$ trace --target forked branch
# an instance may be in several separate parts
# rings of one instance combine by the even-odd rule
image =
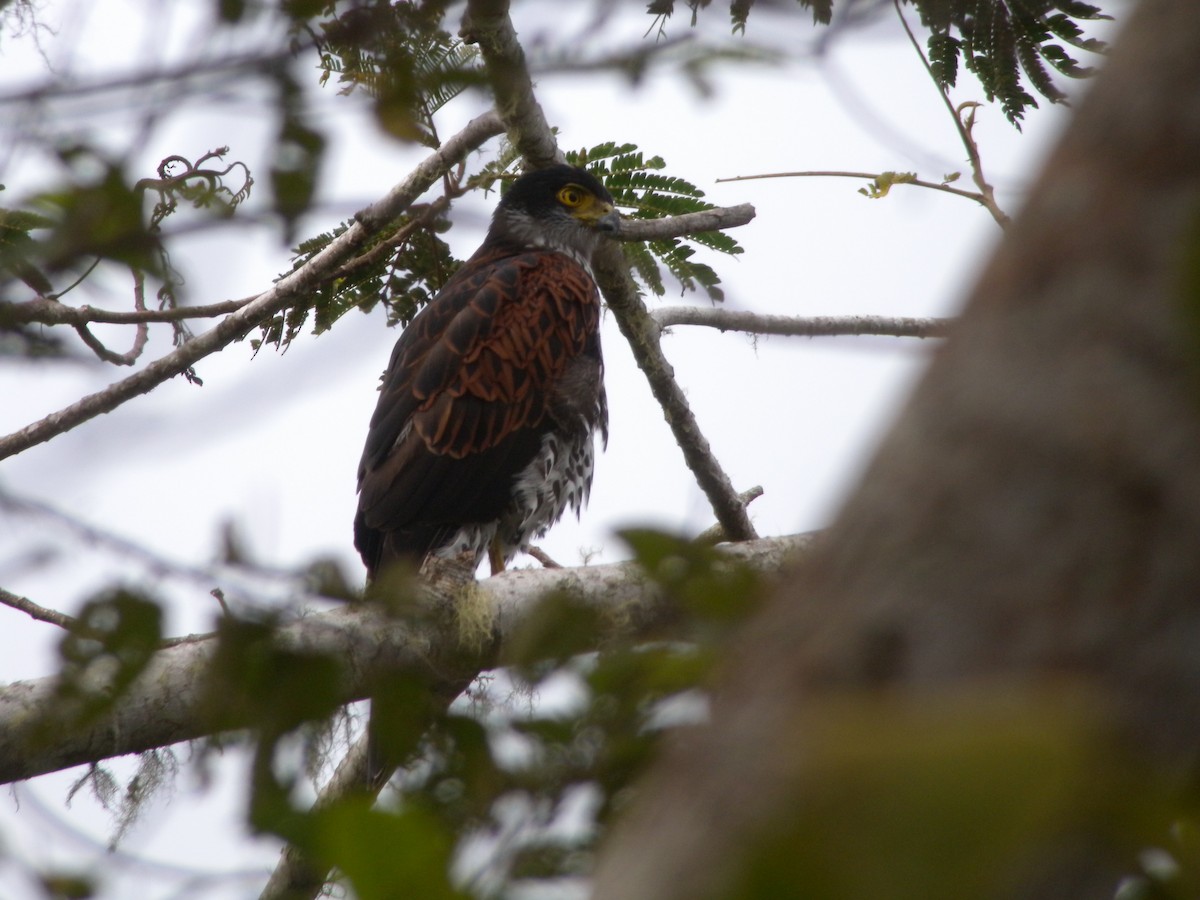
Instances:
[[[408,207],[453,165],[504,129],[497,115],[489,113],[475,119],[415,168],[407,179],[392,189],[384,198],[358,213],[355,223],[304,266],[292,272],[221,321],[215,327],[126,378],[5,437],[0,438],[0,460],[45,441],[99,415],[107,413],[133,397],[144,394],[165,381],[189,370],[196,362],[228,345],[282,310],[306,296],[348,260],[364,250],[378,232]]]
[[[658,330],[639,296],[619,247],[609,243],[596,254],[595,267],[598,283],[657,400],[691,471],[708,499],[721,526],[733,540],[748,540],[757,535],[732,483],[716,459],[658,342]],[[563,158],[548,122],[534,97],[525,58],[509,16],[509,0],[470,0],[461,32],[465,40],[479,45],[495,95],[496,109],[504,121],[511,141],[533,166],[544,166]]]

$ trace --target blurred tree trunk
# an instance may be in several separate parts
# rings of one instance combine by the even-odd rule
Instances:
[[[1137,4],[1111,58],[974,292],[965,313],[826,539],[734,646],[707,725],[676,737],[609,838],[598,872],[597,900],[755,896],[1109,898],[1146,834],[1168,841],[1166,807],[1149,799],[1195,765],[1200,727],[1200,5],[1194,0],[1145,0]],[[922,828],[949,833],[938,791],[963,774],[964,791],[982,783],[973,811],[981,832],[952,847],[919,867]],[[909,841],[898,857],[928,882],[919,886],[894,866],[884,888],[868,894],[871,843],[855,855],[856,816]],[[951,868],[986,845],[998,847],[987,820],[1010,815],[1025,823],[1027,840],[1015,841],[986,877],[965,880]],[[811,847],[830,831],[855,835],[841,860],[822,857]],[[889,790],[897,798],[930,768],[943,770],[912,803],[887,807]],[[1059,811],[1034,821],[1021,785]],[[1030,762],[1015,779],[1005,768],[1014,759]]]

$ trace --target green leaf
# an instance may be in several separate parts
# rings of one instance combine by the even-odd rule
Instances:
[[[436,729],[445,759],[445,775],[433,786],[432,793],[440,805],[439,812],[447,819],[459,824],[485,818],[493,803],[511,784],[494,760],[487,730],[476,718],[465,715],[447,715],[440,720]]]
[[[547,662],[559,664],[577,654],[595,650],[597,632],[604,630],[604,613],[593,604],[582,603],[565,593],[555,592],[541,599],[525,618],[506,645],[505,663],[515,667],[532,680],[535,678],[534,669],[544,670]]]
[[[998,101],[1010,122],[1018,127],[1027,109],[1038,105],[1025,86],[1025,82],[1051,102],[1062,102],[1066,97],[1049,76],[1044,62],[1069,78],[1089,77],[1094,69],[1082,65],[1051,39],[1055,36],[1088,53],[1104,53],[1107,48],[1103,41],[1085,38],[1078,22],[1108,19],[1097,7],[1074,0],[1059,0],[1031,3],[1026,0],[980,0],[968,3],[957,0],[906,0],[918,8],[921,24],[931,31],[926,44],[933,75],[943,89],[955,86],[959,62],[977,77],[989,100]]]
[[[253,725],[259,732],[271,736],[281,735],[303,723],[328,717],[339,707],[345,680],[342,661],[335,657],[289,647],[277,638],[278,622],[270,618],[254,620],[227,615],[219,621],[216,636],[216,649],[206,675],[202,709],[215,728],[237,728]]]
[[[53,285],[39,267],[37,240],[29,232],[51,228],[54,224],[54,219],[30,211],[0,208],[0,272],[17,277],[41,296],[50,296],[53,292]]]
[[[606,184],[617,206],[634,218],[651,219],[712,209],[713,205],[702,199],[705,193],[692,183],[678,176],[664,174],[665,162],[659,155],[646,159],[634,144],[610,142],[566,153],[567,160],[571,165],[585,166]],[[625,242],[622,248],[637,278],[655,295],[662,296],[665,290],[659,265],[664,266],[680,283],[684,291],[703,289],[713,301],[723,300],[719,276],[710,266],[692,259],[697,244],[732,256],[741,253],[742,249],[735,239],[723,232],[707,232],[678,239],[652,241],[640,246]]]
[[[324,864],[338,869],[345,875],[359,900],[394,900],[399,897],[418,897],[424,900],[457,900],[466,896],[450,885],[448,874],[452,845],[450,836],[435,816],[412,804],[397,811],[385,811],[374,807],[371,798],[351,797],[316,812],[309,851]]]
[[[289,109],[280,125],[273,153],[274,162],[269,173],[274,209],[284,220],[286,240],[290,241],[297,218],[309,209],[314,197],[320,166],[324,158],[325,138],[319,131],[305,123],[296,111]]]
[[[722,625],[740,620],[757,608],[762,589],[760,578],[745,565],[731,560],[712,545],[698,544],[684,537],[649,529],[624,529],[618,534],[630,547],[637,562],[651,579],[687,609],[696,625],[714,624]]]
[[[315,335],[325,332],[349,311],[371,312],[381,301],[387,309],[388,325],[405,324],[435,296],[461,263],[453,257],[448,244],[440,236],[450,225],[442,214],[427,221],[428,206],[421,205],[413,208],[383,229],[367,247],[353,265],[345,266],[336,277],[317,284],[303,302],[279,314],[263,325],[255,350],[265,342],[283,349],[303,331],[311,319]],[[303,266],[346,230],[350,223],[344,222],[331,231],[306,240],[297,247],[293,259],[293,271]]]
[[[39,195],[31,202],[46,212],[44,218],[53,221],[48,234],[37,243],[37,256],[41,267],[51,272],[81,268],[97,256],[119,262],[145,272],[161,274],[158,237],[148,228],[143,211],[142,193],[129,184],[120,165],[102,158],[87,148],[75,147],[61,151],[60,158],[80,176],[66,187]],[[101,169],[98,176],[89,174],[96,168]]]
[[[858,192],[871,199],[881,199],[887,196],[894,185],[912,183],[917,180],[916,173],[908,172],[889,172],[882,173],[874,179],[865,188],[860,188]]]
[[[323,73],[322,84],[335,75],[343,94],[362,89],[374,97],[376,118],[385,131],[405,141],[418,141],[434,148],[438,143],[432,115],[467,87],[484,85],[484,75],[478,63],[478,50],[451,36],[441,27],[443,12],[439,4],[369,3],[349,6],[331,17],[305,28],[308,35],[316,35]]]
[[[34,733],[49,738],[55,733],[86,727],[103,718],[126,693],[159,648],[162,635],[162,612],[158,603],[146,595],[129,588],[111,588],[96,595],[85,603],[59,647],[61,668],[54,690],[54,700],[45,707],[44,720]]]
[[[369,727],[376,757],[388,770],[402,765],[416,750],[422,738],[439,716],[439,710],[427,681],[406,673],[393,672],[377,676],[368,688],[372,701]]]
[[[38,880],[46,900],[87,900],[95,895],[96,889],[96,884],[90,876],[70,873],[63,871],[53,871],[42,874]]]
[[[1085,840],[1113,860],[1128,859],[1131,868],[1138,850],[1161,838],[1183,801],[1166,777],[1135,764],[1089,713],[1084,697],[977,689],[955,696],[908,698],[863,692],[815,701],[795,714],[793,731],[803,747],[790,782],[780,782],[782,812],[750,852],[738,885],[724,897],[803,896],[812,900],[867,896],[881,900],[958,900],[969,897],[1020,896],[1019,886],[1054,854]]]
[[[241,21],[246,12],[247,6],[246,0],[216,0],[217,11],[219,20],[226,24],[236,24]]]
[[[949,34],[944,32],[935,31],[929,35],[927,43],[927,50],[932,71],[937,82],[944,87],[953,87],[956,83],[961,42]]]

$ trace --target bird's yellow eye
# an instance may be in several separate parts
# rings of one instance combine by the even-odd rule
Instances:
[[[587,193],[581,188],[574,185],[569,185],[559,190],[557,197],[560,202],[566,206],[571,208],[575,208],[583,204]]]

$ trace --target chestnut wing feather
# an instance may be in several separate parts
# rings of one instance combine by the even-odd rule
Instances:
[[[395,554],[419,558],[450,538],[459,525],[497,519],[508,502],[514,477],[532,460],[546,431],[554,427],[552,405],[555,390],[571,362],[583,354],[598,354],[599,303],[594,283],[587,271],[568,257],[551,251],[508,251],[482,248],[400,335],[386,372],[359,468],[359,502],[355,541],[372,575]]]

